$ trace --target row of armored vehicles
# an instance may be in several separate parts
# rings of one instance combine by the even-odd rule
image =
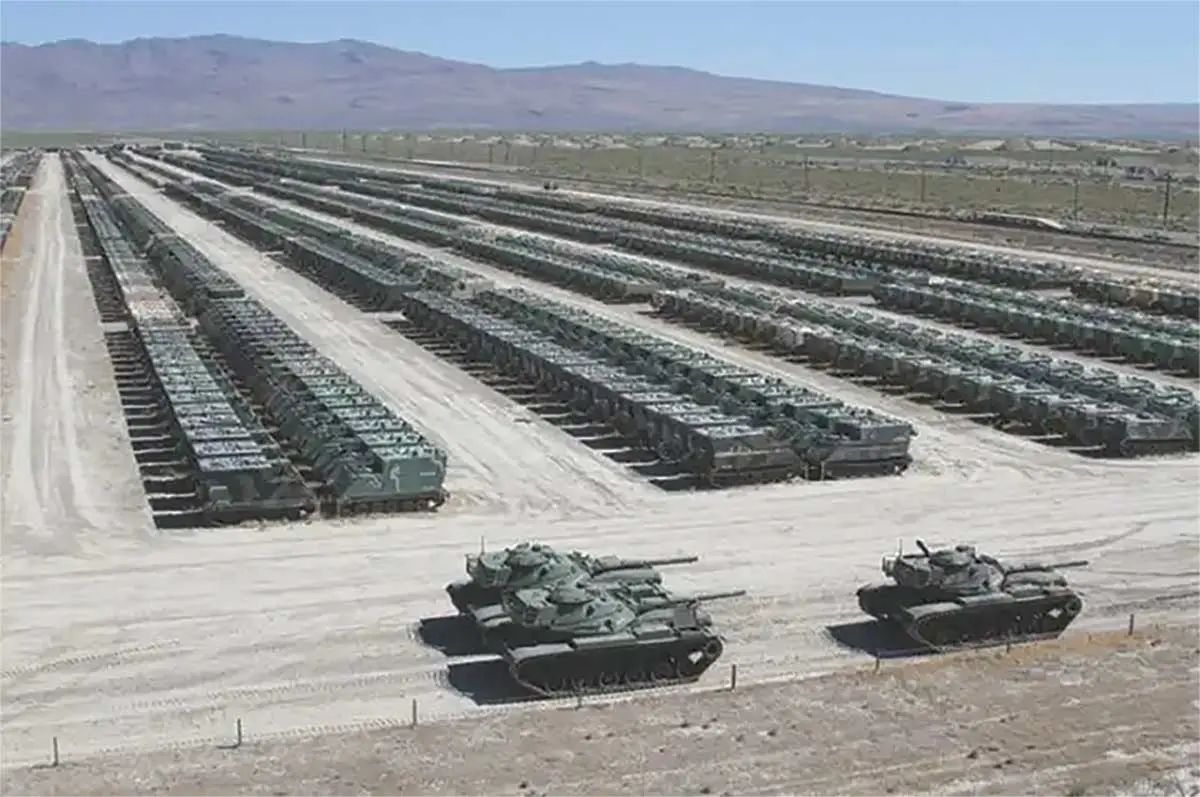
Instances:
[[[445,587],[458,614],[469,622],[482,650],[501,655],[513,680],[530,693],[545,697],[606,693],[696,682],[722,656],[726,643],[703,604],[746,595],[745,590],[680,595],[665,586],[660,567],[695,563],[698,556],[633,559],[560,551],[542,543],[527,543],[466,557],[466,577]],[[856,592],[860,609],[878,620],[900,627],[919,646],[939,651],[1050,638],[1060,635],[1082,610],[1083,603],[1060,571],[1088,562],[1006,563],[965,544],[933,550],[918,540],[919,551],[883,559],[885,582],[863,586]]]

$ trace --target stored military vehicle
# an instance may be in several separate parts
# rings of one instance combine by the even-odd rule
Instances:
[[[931,551],[921,540],[916,540],[920,553],[885,557],[881,568],[891,581],[860,587],[857,600],[864,612],[878,619],[898,623],[912,639],[924,646],[939,650],[1050,638],[1061,634],[1083,609],[1081,597],[1069,587],[1061,569],[1086,566],[1089,562],[1081,560],[1052,563],[1004,563],[965,544]]]
[[[713,629],[712,617],[700,607],[703,602],[745,595],[745,590],[692,595],[675,595],[660,587],[634,590],[625,585],[596,583],[583,578],[551,586],[520,589],[505,593],[503,600],[504,616],[493,617],[482,629],[485,645],[503,656],[516,683],[536,694],[548,697],[620,691],[694,682],[723,654],[724,642]]]
[[[584,576],[602,583],[646,584],[653,585],[662,583],[662,575],[654,568],[667,565],[696,563],[698,556],[682,556],[653,559],[624,559],[614,556],[595,557],[576,551],[563,553],[545,544],[527,542],[499,551],[467,556],[466,568],[469,578],[449,584],[446,589],[459,613],[486,616],[489,611],[499,612],[502,594],[506,591],[537,586],[550,586]]]

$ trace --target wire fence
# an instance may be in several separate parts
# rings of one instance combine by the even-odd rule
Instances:
[[[55,769],[70,761],[141,753],[161,749],[176,751],[209,749],[229,751],[253,747],[255,742],[265,743],[335,734],[367,731],[414,730],[422,725],[421,707],[417,697],[409,701],[410,710],[408,717],[373,719],[335,726],[321,726],[312,730],[257,728],[240,716],[234,718],[229,726],[213,735],[170,742],[153,747],[134,745],[98,747],[80,744],[78,756],[71,756],[71,736],[51,733],[45,737],[46,755],[42,762],[27,764],[34,769]],[[582,709],[588,705],[597,705],[649,696],[680,694],[674,685],[659,688],[633,689],[622,692],[580,692],[571,697],[546,700],[536,696],[514,697],[495,707],[502,708],[527,703],[536,703],[550,707]],[[901,647],[889,645],[870,651],[871,661],[855,671],[863,674],[882,675],[901,671],[887,665],[892,661],[914,661],[915,657],[934,653],[926,646]],[[739,664],[732,663],[727,666],[720,682],[712,674],[705,679],[707,683],[689,693],[733,692],[739,689]],[[1030,639],[962,649],[961,653],[1010,653],[1015,649],[1028,646]],[[1122,637],[1132,637],[1139,631],[1136,614],[1130,613]],[[766,679],[754,678],[750,686],[793,680],[792,676]],[[438,715],[434,721],[462,719],[462,715],[450,717]],[[1086,640],[1092,641],[1093,633],[1086,633]]]

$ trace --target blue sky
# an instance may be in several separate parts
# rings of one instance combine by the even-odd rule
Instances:
[[[33,44],[74,37],[109,43],[135,38],[219,33],[292,41],[357,38],[403,49],[502,67],[599,61],[681,65],[723,74],[843,86],[950,100],[1034,102],[1196,102],[1200,93],[1200,6],[1195,2],[948,2],[944,3],[572,2],[186,2],[179,0],[143,2],[4,2],[0,3],[0,35],[5,40]]]

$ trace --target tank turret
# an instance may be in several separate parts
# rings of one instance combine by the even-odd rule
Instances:
[[[515,680],[530,691],[546,696],[615,691],[690,682],[698,679],[723,653],[723,640],[712,630],[713,620],[700,604],[745,595],[745,590],[678,595],[661,588],[635,590],[621,584],[606,584],[583,578],[546,587],[525,588],[506,592],[502,601],[503,616],[493,617],[482,629],[486,646],[504,657]]]
[[[661,583],[662,577],[655,567],[698,562],[697,556],[680,556],[649,559],[626,559],[611,555],[596,557],[576,551],[565,553],[543,544],[526,542],[500,551],[467,556],[466,567],[468,579],[451,583],[446,588],[457,610],[464,614],[475,614],[498,606],[505,591],[543,585],[550,585],[574,580],[582,576],[606,583],[639,584],[655,585]]]
[[[883,558],[882,572],[892,580],[886,583],[864,586],[857,591],[861,609],[880,620],[898,622],[916,642],[937,649],[944,649],[1029,640],[1058,636],[1082,610],[1082,600],[1069,586],[1061,570],[1086,566],[1086,559],[1051,563],[1023,562],[1007,563],[977,551],[971,544],[933,550],[917,539],[918,553]]]

